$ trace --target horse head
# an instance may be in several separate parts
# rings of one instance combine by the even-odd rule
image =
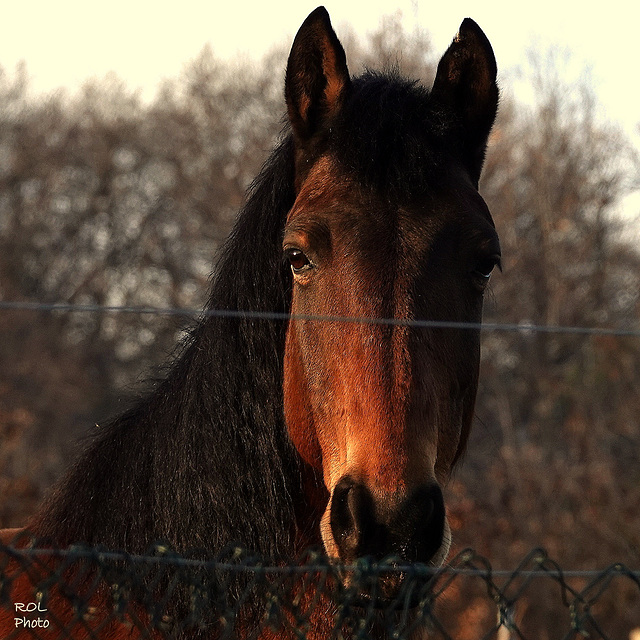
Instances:
[[[282,248],[292,272],[291,317],[286,336],[284,398],[286,424],[292,441],[304,460],[320,471],[330,498],[319,525],[326,553],[347,565],[363,555],[379,559],[392,554],[404,561],[439,565],[447,555],[450,539],[442,490],[463,451],[471,424],[478,381],[480,324],[484,294],[492,271],[500,259],[500,245],[490,214],[477,189],[488,137],[497,111],[496,64],[490,44],[478,26],[468,18],[439,63],[431,91],[391,74],[369,74],[352,80],[348,72],[345,53],[332,28],[326,11],[321,6],[306,19],[296,36],[287,65],[285,95],[295,147],[295,202],[286,219]],[[463,329],[446,323],[473,323]]]

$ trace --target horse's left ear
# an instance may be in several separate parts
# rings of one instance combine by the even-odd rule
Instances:
[[[461,128],[463,151],[463,161],[472,178],[477,185],[484,160],[487,140],[497,112],[499,93],[496,81],[497,73],[497,66],[492,48],[485,34],[473,20],[467,18],[463,22],[457,35],[439,63],[431,95],[438,102],[453,112],[454,120]]]
[[[295,38],[287,65],[285,85],[285,97],[290,121],[298,142],[304,143],[317,134],[327,129],[333,117],[339,110],[350,82],[344,50],[331,26],[329,15],[324,7],[319,7],[309,15],[300,28]]]

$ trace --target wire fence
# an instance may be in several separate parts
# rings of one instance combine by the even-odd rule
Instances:
[[[21,301],[0,301],[0,311],[64,312],[109,314],[113,313],[124,314],[175,316],[187,318],[227,318],[278,321],[300,320],[329,322],[336,323],[340,322],[366,324],[379,324],[417,328],[436,328],[526,333],[571,334],[590,336],[603,336],[640,338],[640,329],[630,328],[567,326],[555,325],[543,325],[526,322],[513,323],[465,322],[426,320],[408,320],[393,318],[383,318],[352,316],[336,316],[241,310],[180,308],[164,307],[84,305],[63,303],[48,303]]]
[[[309,638],[413,640],[418,637],[449,639],[493,638],[503,640],[531,638],[640,640],[640,571],[616,563],[600,570],[565,570],[542,549],[531,550],[513,570],[495,570],[487,559],[469,548],[459,553],[445,566],[437,569],[421,565],[402,565],[391,559],[378,563],[364,559],[349,567],[331,564],[320,552],[309,551],[296,564],[276,565],[241,548],[228,547],[212,558],[182,556],[159,543],[140,556],[80,545],[61,550],[24,538],[19,544],[0,545],[0,638],[99,638],[127,636],[150,638]],[[299,320],[402,325],[416,328],[479,329],[486,331],[640,338],[640,330],[603,327],[546,326],[527,323],[469,323],[328,316],[207,309],[85,305],[0,300],[0,311],[161,315],[192,319],[209,317],[275,321]],[[380,597],[380,587],[387,580],[399,585],[393,597]],[[635,607],[622,627],[615,620],[619,606]]]
[[[623,580],[636,596],[640,595],[640,572],[618,563],[597,571],[566,571],[541,549],[532,550],[513,571],[494,570],[486,559],[469,548],[457,554],[447,565],[437,569],[423,565],[400,565],[392,558],[378,563],[364,559],[349,567],[332,564],[319,552],[309,551],[296,564],[276,566],[237,547],[228,547],[211,559],[198,559],[173,553],[166,545],[156,545],[140,556],[77,545],[63,550],[22,541],[18,544],[0,545],[0,629],[10,638],[102,638],[121,631],[135,637],[186,638],[190,637],[225,638],[273,637],[306,639],[323,627],[322,638],[411,640],[421,631],[429,638],[496,638],[500,640],[535,637],[528,635],[523,613],[549,585],[565,611],[564,621],[551,616],[546,638],[618,638],[609,634],[607,608],[598,611],[598,606]],[[398,575],[396,595],[381,597],[379,586]],[[639,629],[626,629],[625,637],[635,639]],[[640,629],[640,609],[636,625]]]

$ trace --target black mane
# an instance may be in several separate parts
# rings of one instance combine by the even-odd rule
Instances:
[[[452,152],[455,148],[456,126],[449,111],[440,107],[431,97],[429,91],[417,81],[404,78],[395,71],[384,73],[369,71],[353,81],[329,140],[329,150],[345,169],[357,177],[358,181],[388,199],[402,203],[421,196],[442,183],[442,176],[456,159]]]
[[[286,321],[206,317],[194,328],[166,379],[136,407],[98,429],[89,446],[55,492],[46,508],[29,527],[38,535],[63,544],[78,542],[141,553],[155,540],[167,540],[178,550],[204,549],[213,553],[233,541],[257,552],[276,559],[292,549],[293,505],[301,486],[298,458],[286,437],[282,405],[282,361]],[[272,154],[252,186],[249,197],[220,256],[208,306],[213,309],[288,312],[290,275],[281,258],[281,235],[286,215],[293,203],[293,144],[289,135]]]

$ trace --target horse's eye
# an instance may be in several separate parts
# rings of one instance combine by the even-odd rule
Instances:
[[[291,266],[294,273],[299,273],[311,267],[311,263],[305,254],[300,250],[296,248],[291,248],[286,250],[286,256]]]
[[[496,266],[500,267],[500,256],[496,254],[496,255],[478,258],[474,264],[472,273],[482,286],[488,282],[493,271]]]

